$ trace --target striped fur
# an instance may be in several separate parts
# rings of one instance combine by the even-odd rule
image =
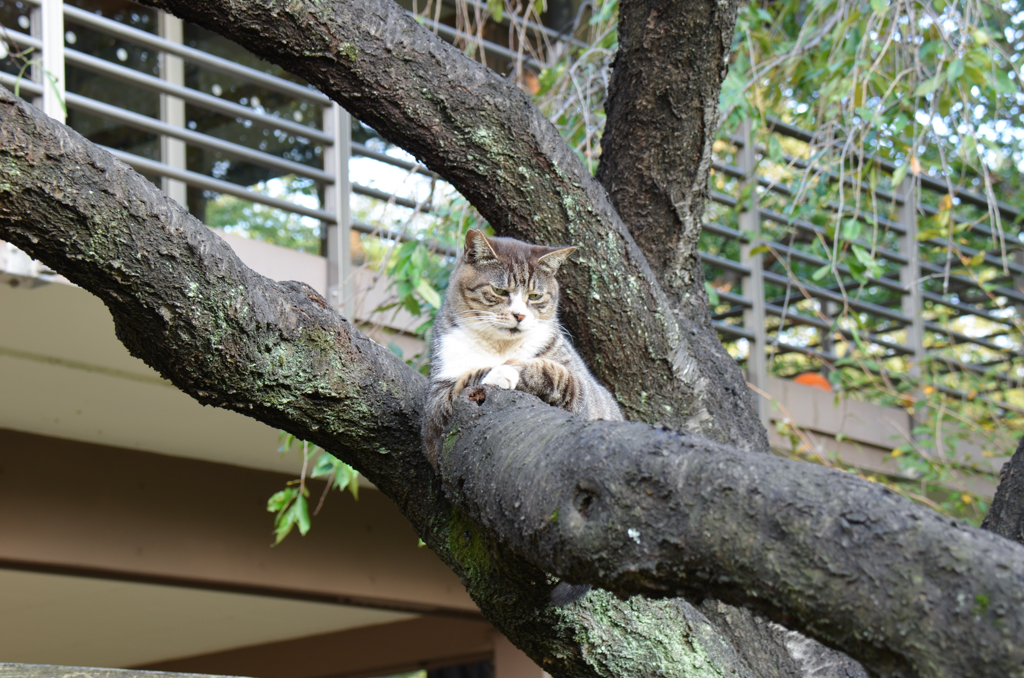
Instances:
[[[533,393],[546,402],[589,419],[622,420],[621,413],[612,395],[594,379],[556,321],[559,290],[555,275],[560,265],[576,248],[554,248],[535,246],[508,238],[487,238],[478,229],[467,232],[465,251],[450,278],[445,301],[436,318],[433,331],[431,376],[422,430],[426,454],[436,469],[443,431],[451,417],[453,401],[463,390],[483,383]]]

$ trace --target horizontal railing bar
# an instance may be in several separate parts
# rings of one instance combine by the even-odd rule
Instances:
[[[261,195],[232,183],[214,179],[200,173],[177,169],[137,156],[132,156],[150,163],[154,163],[167,170],[158,170],[150,167],[147,171],[171,178],[181,178],[167,172],[186,172],[191,178],[181,180],[204,189],[233,195],[308,216],[321,217],[301,211],[298,206],[287,201],[267,202],[267,200],[279,200],[265,197],[261,200],[257,200],[252,197]],[[112,117],[126,124],[147,128],[155,133],[163,133],[162,123],[149,118],[120,109],[71,93],[66,93],[66,100],[69,106]],[[350,190],[354,193],[386,202],[393,202],[400,206],[421,211],[430,210],[410,199],[397,197],[382,191],[353,183]],[[38,84],[22,79],[20,86],[35,95],[41,95],[42,89]],[[17,82],[18,77],[0,72],[0,84],[12,86]],[[184,128],[171,127],[166,132],[169,136],[173,130],[178,138],[185,138],[176,133]],[[307,177],[318,171],[313,168],[303,167]],[[326,175],[328,184],[333,181],[333,175]],[[314,210],[318,215],[329,214],[320,210]],[[210,142],[213,138],[208,136],[202,143]],[[261,164],[270,164],[269,159],[263,158],[267,161]],[[280,159],[281,164],[291,162]],[[145,119],[138,121],[134,116]],[[204,178],[201,183],[199,178]],[[226,150],[223,152],[235,152]],[[230,142],[220,142],[226,144]]]
[[[229,182],[212,178],[197,172],[176,168],[123,151],[101,146],[105,150],[138,171],[178,180],[199,188],[219,193],[231,195],[253,202],[317,219],[327,223],[336,223],[335,215],[323,210],[313,209],[284,200],[263,195]]]
[[[440,176],[429,170],[422,164],[393,157],[381,152],[373,150],[361,143],[351,142],[351,148],[353,154],[368,158],[394,166],[408,171],[412,171],[438,180]]]
[[[2,72],[0,72],[0,84],[8,87],[13,91],[18,87],[34,96],[41,96],[43,92],[42,86],[24,77],[19,77],[15,75]],[[21,95],[23,99],[25,95]]]
[[[945,336],[962,344],[971,344],[981,346],[997,352],[1009,354],[1019,357],[1024,357],[1024,349],[1019,349],[1003,347],[996,344],[983,337],[971,337],[962,333],[943,327],[933,322],[927,321],[924,324],[925,330],[940,335]]]
[[[870,226],[872,221],[876,221],[881,226],[900,235],[904,235],[906,231],[905,227],[897,222],[884,216],[871,214],[861,209],[852,209],[848,204],[844,209],[842,216],[845,216],[847,212],[855,218]],[[839,205],[833,201],[826,203],[826,207],[834,213],[839,214]]]
[[[225,141],[181,127],[173,126],[155,119],[73,93],[67,92],[66,101],[69,107],[89,112],[142,130],[183,140],[190,145],[220,152],[254,164],[282,171],[287,174],[294,174],[326,183],[334,183],[334,176],[317,168],[304,165],[234,143]]]
[[[78,8],[64,4],[64,15],[75,22],[83,24],[113,36],[179,56],[193,63],[202,65],[229,75],[240,77],[268,88],[322,106],[330,105],[331,100],[321,92],[230,61],[184,45],[179,44]]]
[[[971,394],[961,391],[939,384],[935,384],[934,388],[941,392],[963,400],[979,400],[987,403],[999,408],[1020,414],[1024,414],[1024,409],[1003,402],[997,401],[979,394],[972,397]],[[895,375],[900,379],[905,380],[901,375]]]
[[[974,223],[971,229],[988,237],[995,239],[996,235],[992,228],[980,223]],[[939,209],[925,203],[918,203],[918,207],[922,213],[928,216],[934,216],[939,213]],[[1003,263],[1000,257],[986,254],[986,261],[1001,267]],[[948,247],[948,241],[940,239],[934,238],[924,242],[943,247]],[[968,223],[971,221],[952,214],[953,223],[960,224]],[[961,250],[967,253],[969,249],[974,253],[981,251],[961,245]],[[1008,263],[1007,268],[1012,269],[1013,265]]]
[[[783,308],[774,304],[766,304],[765,308],[767,314],[789,321],[795,324],[814,327],[820,330],[827,330],[838,331],[848,342],[853,340],[853,333],[841,327],[833,328],[831,323],[815,317],[787,309],[783,318]],[[878,334],[865,332],[866,343],[880,346],[901,355],[908,355],[913,353],[913,349],[897,343],[881,338]]]
[[[966,371],[988,379],[993,379],[1000,382],[1010,384],[1011,388],[1020,388],[1023,386],[1019,380],[1000,372],[995,372],[989,373],[986,369],[974,364],[964,362],[948,356],[944,356],[933,352],[930,356],[932,360],[938,361],[945,364],[952,371],[958,369]],[[1003,363],[1009,364],[1007,360]]]
[[[352,222],[351,228],[361,233],[378,237],[385,239],[396,240],[400,242],[415,241],[419,241],[433,251],[442,253],[449,257],[456,258],[459,253],[456,249],[431,240],[421,240],[415,237],[389,229],[381,227],[376,227],[360,222]]]
[[[774,117],[767,117],[768,129],[810,144],[815,136],[811,132],[784,122]],[[984,196],[967,189],[957,191],[956,196],[978,207],[988,208],[989,202]],[[946,194],[948,190],[946,184],[925,174],[918,174],[917,178],[923,187],[939,193]],[[865,161],[877,163],[883,170],[891,174],[897,169],[894,162],[880,157],[874,154],[865,155]],[[1008,219],[1015,220],[1021,212],[1005,202],[997,201],[997,207]]]
[[[259,112],[250,107],[228,101],[212,95],[180,85],[176,85],[156,77],[95,57],[67,48],[65,54],[67,62],[121,81],[126,82],[154,91],[170,95],[207,109],[216,111],[233,117],[247,119],[266,127],[286,131],[294,135],[330,145],[334,142],[334,137],[314,128],[279,117]]]
[[[749,242],[750,238],[749,234],[714,222],[704,222],[703,226],[703,230],[709,232],[729,238],[745,242]]]
[[[741,168],[722,161],[713,161],[712,167],[716,172],[720,172],[732,178],[743,178],[747,175]]]
[[[719,291],[715,290],[721,300],[737,306],[746,307],[753,307],[753,302],[744,296],[730,292],[724,291]]]
[[[823,236],[829,240],[825,229],[803,219],[789,217],[769,209],[759,208],[759,214],[763,218],[785,226],[794,226],[805,232]],[[909,261],[906,256],[894,250],[874,246],[870,243],[862,239],[844,240],[844,242],[858,245],[869,251],[874,250],[875,254],[896,263],[906,265]]]
[[[753,342],[756,338],[754,334],[741,327],[713,320],[712,324],[715,330],[723,334],[727,334],[732,336],[746,339]]]
[[[431,206],[428,202],[422,204],[407,198],[403,198],[372,188],[357,184],[351,183],[351,192],[385,202],[390,202],[403,207],[426,213],[430,211]]]
[[[766,347],[766,352],[777,353],[787,353],[794,352],[818,358],[820,360],[833,364],[839,360],[839,357],[833,353],[827,353],[823,351],[819,351],[809,347],[787,344],[780,342],[776,343],[769,343]]]
[[[944,298],[940,295],[922,290],[921,292],[923,299],[960,311],[962,315],[970,315],[982,318],[1003,325],[1012,325],[1012,320],[990,315],[988,311],[982,309],[978,309],[965,304],[958,303]]]
[[[882,317],[905,323],[910,322],[903,314],[872,303],[850,299],[842,294],[804,281],[799,281],[799,287],[806,291],[810,296],[829,300],[842,304],[848,304],[851,308]],[[788,277],[767,271],[763,271],[764,281],[783,286],[796,286]]]
[[[738,200],[729,194],[713,190],[709,190],[709,196],[712,201],[731,207],[735,207],[738,203]]]
[[[1019,302],[1024,303],[1024,294],[1013,289],[1001,286],[996,286],[990,291],[996,296],[1004,296]],[[958,274],[950,273],[949,280],[955,280],[968,289],[984,292],[985,290],[969,278]],[[944,274],[945,270],[944,267],[923,260],[919,262],[922,272],[928,272],[934,274]]]
[[[775,249],[793,259],[820,266],[832,263],[826,260],[794,248],[772,241],[763,241],[771,249]],[[864,276],[867,281],[866,285],[878,285],[905,295],[907,291],[899,281],[889,278],[877,278],[869,276]],[[848,266],[840,264],[835,267],[841,273],[853,276]]]
[[[710,264],[746,275],[750,275],[750,268],[733,260],[699,251],[697,252],[702,262],[706,262]]]

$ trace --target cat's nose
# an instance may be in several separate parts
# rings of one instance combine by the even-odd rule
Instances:
[[[521,322],[526,318],[525,314],[513,312],[512,314],[517,321],[517,322]]]

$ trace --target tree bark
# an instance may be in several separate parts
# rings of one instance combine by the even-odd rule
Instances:
[[[706,358],[705,375],[719,385],[719,396],[750,437],[761,430],[743,374],[724,349],[711,322],[698,247],[718,119],[718,99],[726,75],[738,2],[706,0],[649,0],[645,2],[621,2],[618,25],[619,44],[605,105],[607,118],[601,142],[601,159],[597,174],[617,212],[636,241],[669,298],[680,325],[689,329],[691,351]]]
[[[675,601],[618,600],[606,592],[595,592],[568,609],[551,607],[548,576],[506,548],[447,500],[439,478],[424,457],[419,434],[426,380],[387,350],[361,334],[305,284],[272,282],[246,268],[223,241],[131,169],[0,87],[0,236],[61,271],[70,280],[100,297],[112,314],[118,336],[130,351],[201,403],[235,410],[315,443],[355,467],[396,503],[423,540],[457,573],[487,618],[555,676],[587,677],[632,675],[629,667],[644,666],[646,676],[680,678],[692,676],[756,678],[700,613]]]
[[[442,458],[454,504],[423,457],[417,432],[425,381],[388,352],[357,332],[306,285],[270,281],[245,268],[223,242],[128,168],[0,88],[0,234],[102,298],[112,313],[118,334],[127,347],[200,402],[234,409],[315,442],[360,469],[399,506],[426,542],[461,576],[487,616],[553,674],[571,676],[649,675],[752,675],[706,623],[671,601],[617,600],[608,592],[596,592],[575,608],[548,606],[546,571],[603,585],[620,594],[674,595],[683,592],[741,602],[852,652],[877,674],[935,676],[1024,676],[1021,635],[1024,613],[1024,550],[1008,541],[927,512],[864,480],[635,423],[581,422],[522,393],[490,393],[482,406],[460,401],[453,435]],[[527,458],[539,471],[520,467]],[[512,424],[516,435],[501,435]]]
[[[1014,455],[1001,469],[999,484],[989,512],[982,523],[982,527],[1013,541],[1024,545],[1024,438],[1022,438]]]
[[[618,29],[619,43],[605,106],[607,116],[597,177],[605,187],[616,210],[633,235],[669,296],[689,316],[705,316],[707,306],[703,288],[704,279],[697,246],[707,194],[707,182],[712,162],[712,148],[718,124],[718,98],[727,69],[738,2],[734,0],[720,3],[709,0],[626,2],[620,6]]]
[[[312,0],[268,0],[256,4],[247,0],[142,0],[230,38],[260,56],[307,80],[384,136],[411,153],[457,188],[501,234],[549,245],[573,244],[582,248],[562,270],[566,281],[561,310],[577,346],[589,359],[590,366],[611,389],[629,419],[669,424],[748,449],[768,449],[766,434],[752,411],[737,410],[736,401],[747,399],[746,388],[737,393],[734,381],[720,379],[728,364],[705,360],[693,343],[700,329],[681,324],[652,272],[600,186],[522,90],[420,26],[391,0],[323,3]]]
[[[619,595],[710,597],[752,609],[847,652],[877,674],[889,676],[1024,676],[1024,549],[1004,539],[915,505],[884,487],[829,468],[729,448],[688,435],[639,424],[580,420],[524,394],[486,389],[460,397],[439,465],[457,506],[480,519],[482,526],[538,567],[574,581],[588,581]]]

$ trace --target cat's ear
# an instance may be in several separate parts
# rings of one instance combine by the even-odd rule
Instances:
[[[479,265],[491,262],[496,262],[498,258],[496,253],[483,232],[477,229],[471,229],[466,233],[465,248],[465,257],[467,262],[473,265]]]
[[[538,269],[542,274],[550,276],[555,274],[568,256],[579,248],[573,246],[562,248],[546,248],[552,250],[538,258]]]

